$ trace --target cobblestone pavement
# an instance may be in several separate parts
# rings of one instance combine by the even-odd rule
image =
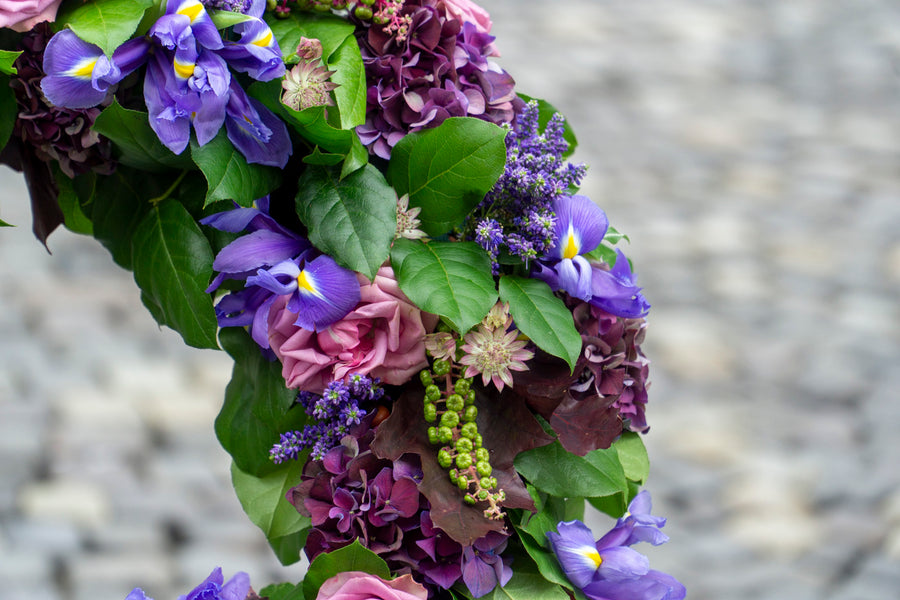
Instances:
[[[612,223],[632,237],[629,253],[653,306],[646,350],[653,361],[649,445],[653,466],[649,483],[659,513],[669,517],[670,544],[649,550],[653,566],[683,580],[692,599],[845,600],[896,598],[900,587],[900,401],[900,327],[897,298],[900,282],[900,6],[887,0],[571,0],[559,4],[532,0],[482,0],[493,15],[502,61],[527,94],[548,99],[568,116],[581,140],[575,157],[592,165],[583,190],[606,209]],[[159,331],[140,303],[131,275],[117,268],[98,244],[65,231],[50,237],[51,257],[30,237],[23,184],[6,170],[0,184],[0,217],[22,227],[0,233],[0,599],[119,600],[136,584],[158,600],[173,599],[219,564],[229,573],[243,568],[257,584],[299,577],[301,567],[280,568],[243,514],[229,486],[227,457],[215,441],[211,426],[230,372],[226,356],[187,349],[172,331]]]

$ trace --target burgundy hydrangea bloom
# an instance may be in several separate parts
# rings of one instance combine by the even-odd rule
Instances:
[[[10,85],[14,90],[19,112],[15,125],[14,134],[26,144],[34,148],[38,157],[46,162],[57,161],[64,173],[71,177],[93,170],[102,174],[111,174],[115,165],[111,157],[111,143],[91,130],[94,119],[101,113],[101,108],[79,109],[67,109],[48,104],[41,91],[40,82],[45,75],[42,68],[44,50],[53,32],[47,22],[38,25],[21,39],[22,53],[14,63],[18,73],[10,78]]]
[[[403,37],[394,35],[377,25],[368,25],[361,28],[360,45],[366,72],[368,90],[366,123],[356,128],[361,140],[371,152],[385,159],[389,158],[393,147],[407,133],[439,125],[449,117],[473,116],[499,124],[512,121],[514,114],[514,82],[510,75],[487,59],[494,54],[493,36],[479,31],[475,24],[447,18],[438,8],[439,0],[407,0],[401,11],[404,17],[409,17],[408,33]]]

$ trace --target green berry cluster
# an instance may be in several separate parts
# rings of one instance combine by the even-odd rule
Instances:
[[[269,10],[274,11],[277,18],[287,18],[292,8],[302,10],[326,13],[333,11],[352,11],[354,16],[363,21],[372,20],[374,15],[372,7],[376,0],[267,0]]]
[[[498,483],[490,463],[490,453],[483,445],[483,441],[476,422],[478,411],[475,405],[475,393],[471,386],[471,380],[458,376],[450,362],[445,360],[435,360],[431,370],[420,371],[420,379],[425,388],[423,407],[424,418],[429,425],[428,436],[430,442],[440,447],[437,457],[440,466],[449,471],[450,480],[465,493],[464,500],[467,504],[474,505],[479,502],[487,502],[489,506],[484,512],[486,518],[499,519],[504,517],[500,504],[505,500],[505,491],[497,489]]]

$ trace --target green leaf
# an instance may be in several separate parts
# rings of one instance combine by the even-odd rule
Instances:
[[[343,154],[327,153],[322,153],[316,145],[311,153],[303,157],[302,161],[307,164],[325,166],[334,166],[343,162],[346,158]]]
[[[423,311],[439,315],[448,321],[455,330],[462,334],[481,321],[497,300],[497,293],[491,271],[490,260],[482,248],[473,242],[424,242],[398,239],[394,244],[391,254],[391,260],[399,285],[408,298]]]
[[[497,587],[489,594],[483,597],[487,600],[568,600],[571,596],[559,585],[547,580],[542,574],[529,572],[516,568],[512,577],[504,587]]]
[[[269,544],[278,559],[282,565],[288,565],[293,564],[299,561],[309,533],[309,528],[302,531],[281,537],[268,539]]]
[[[222,30],[235,25],[256,19],[254,17],[242,13],[224,10],[207,9],[207,12],[217,29]]]
[[[143,218],[134,233],[132,247],[134,278],[142,292],[142,300],[161,325],[165,325],[177,331],[188,345],[200,348],[219,348],[216,339],[217,323],[210,295],[205,292],[212,274],[213,255],[209,243],[194,220],[181,204],[173,200],[166,200],[151,209]]]
[[[281,170],[272,167],[248,163],[245,158],[229,141],[223,127],[214,139],[201,147],[193,136],[191,140],[191,154],[194,162],[204,174],[208,183],[205,205],[219,200],[230,199],[245,207],[249,207],[253,201],[265,195],[279,186],[281,181]]]
[[[322,584],[328,579],[342,572],[351,571],[360,571],[375,575],[385,580],[391,579],[391,573],[385,561],[377,555],[361,545],[357,538],[348,546],[317,556],[310,565],[303,583],[303,590],[306,598],[315,598]]]
[[[274,472],[260,478],[244,472],[232,463],[231,471],[234,488],[242,507],[252,522],[260,528],[269,540],[284,540],[301,534],[311,526],[311,519],[299,513],[286,497],[289,490],[299,484],[304,463],[300,461],[290,461]],[[299,547],[294,546],[297,551],[296,556],[278,556],[285,565],[300,559]]]
[[[506,275],[500,278],[499,287],[500,300],[509,303],[510,311],[517,328],[546,352],[563,359],[573,369],[580,355],[582,347],[582,339],[575,327],[571,311],[565,305],[561,299],[556,296],[545,282],[535,279]]]
[[[67,3],[56,20],[57,25],[67,24],[82,40],[98,45],[107,56],[111,56],[116,48],[131,38],[137,29],[147,9],[153,5],[153,0],[95,0],[86,3],[72,2]]]
[[[547,547],[546,531],[556,531],[559,522],[583,518],[584,506],[584,500],[578,497],[568,498],[545,495],[545,500],[539,507],[538,512],[533,514],[523,510],[523,519],[518,528],[530,534],[540,545]]]
[[[519,538],[525,551],[534,563],[541,576],[547,581],[566,588],[574,593],[576,598],[583,599],[583,594],[572,585],[561,568],[555,554],[540,545],[547,540],[542,540],[540,543],[527,534],[525,535],[520,535]]]
[[[159,186],[165,182],[158,178],[126,167],[121,166],[110,176],[94,177],[89,174],[80,176],[72,183],[79,196],[81,206],[90,208],[90,217],[93,223],[93,234],[110,253],[117,264],[128,270],[133,270],[132,239],[145,214],[150,210],[149,198],[162,191]]]
[[[474,207],[481,201],[503,172],[506,160],[505,131],[492,123],[469,117],[454,117],[446,120],[438,127],[410,134],[401,139],[393,149],[387,175],[399,195],[409,194],[411,207],[421,207],[422,229],[432,237],[437,237],[459,224]]]
[[[297,215],[308,228],[309,240],[321,251],[331,256],[343,267],[362,273],[372,279],[389,255],[391,243],[396,231],[396,194],[375,166],[368,165],[341,179],[334,169],[312,166],[299,178],[296,205]]]
[[[272,19],[268,21],[281,49],[285,62],[289,63],[296,62],[296,49],[301,37],[312,39],[317,39],[322,43],[323,51],[323,57],[330,65],[330,57],[348,38],[353,36],[355,27],[346,20],[332,15],[317,15],[293,11],[285,18]]]
[[[348,36],[329,59],[328,64],[329,68],[336,72],[331,76],[331,81],[340,85],[333,91],[339,114],[341,129],[349,129],[365,122],[366,106],[366,77],[358,42],[354,36]]]
[[[269,460],[268,453],[283,432],[302,429],[306,422],[306,416],[301,407],[295,404],[296,391],[287,388],[282,373],[280,362],[267,360],[257,345],[243,328],[230,327],[221,329],[219,337],[222,347],[235,361],[231,380],[226,388],[224,404],[215,422],[215,430],[220,443],[231,456],[239,469],[251,475],[261,477],[279,470],[277,466]]]
[[[608,243],[612,245],[616,245],[619,241],[624,240],[627,242],[630,242],[630,238],[626,235],[619,232],[618,230],[611,226],[609,226],[605,235],[603,241]]]
[[[648,476],[650,464],[646,448],[639,434],[632,432],[624,432],[622,435],[613,445],[616,450],[626,478],[637,483],[643,484]]]
[[[114,97],[112,104],[105,108],[95,120],[93,130],[113,141],[119,152],[119,162],[146,171],[159,171],[169,169],[193,169],[194,165],[187,152],[177,156],[163,145],[150,126],[148,113],[123,108]]]
[[[259,592],[259,597],[271,600],[305,600],[302,588],[302,584],[281,583],[279,584],[272,584],[262,588]]]
[[[64,217],[64,224],[67,229],[76,233],[87,235],[93,235],[93,225],[90,219],[85,215],[71,179],[63,173],[57,164],[53,163],[51,167],[59,191],[58,201]]]
[[[17,70],[14,66],[15,61],[22,52],[20,51],[0,50],[0,73],[8,75],[17,74]]]
[[[368,162],[369,152],[363,145],[354,131],[351,137],[351,145],[341,170],[341,180],[350,174],[364,167]]]
[[[537,101],[539,114],[539,127],[542,132],[547,124],[555,113],[563,114],[552,105],[544,100],[535,98],[519,93],[518,96],[526,102],[533,100]],[[564,122],[564,127],[563,136],[569,145],[563,156],[567,157],[571,155],[577,147],[577,140],[570,123],[563,116]]]
[[[595,450],[582,457],[569,453],[557,442],[520,453],[515,461],[516,470],[536,488],[551,495],[566,497],[583,497],[588,498],[606,496],[627,492],[627,485],[622,467],[618,460],[615,450]]]
[[[14,92],[10,86],[10,77],[6,75],[0,75],[0,149],[4,148],[9,140],[14,129],[18,113],[18,108]]]
[[[10,224],[0,219],[0,227],[15,227],[15,225]]]

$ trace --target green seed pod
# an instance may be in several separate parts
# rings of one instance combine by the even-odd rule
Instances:
[[[489,477],[492,472],[492,467],[489,462],[485,461],[480,461],[476,463],[476,470],[479,476],[484,477]]]
[[[474,390],[470,390],[466,395],[465,402],[468,405],[474,404],[476,397]]]
[[[472,443],[470,439],[462,437],[456,441],[455,445],[457,452],[462,453],[468,453],[472,451]]]
[[[440,426],[437,433],[440,443],[446,444],[451,442],[453,438],[453,434],[451,428],[443,426]]]
[[[481,448],[483,445],[483,439],[480,433],[476,435],[474,439],[473,438],[473,443],[476,449],[477,448]]]
[[[489,477],[484,477],[480,479],[479,484],[483,489],[488,490],[492,488],[492,479]]]
[[[469,485],[469,481],[465,475],[461,474],[458,478],[456,483],[458,487],[462,490],[466,490]]]
[[[441,416],[441,425],[445,427],[452,428],[456,427],[459,423],[459,417],[457,413],[452,411],[446,411]]]
[[[433,364],[432,370],[435,376],[442,376],[447,375],[450,371],[450,363],[445,360],[436,360]]]
[[[450,453],[445,447],[439,450],[437,458],[439,463],[442,468],[447,469],[451,467],[453,462],[453,458]],[[489,475],[490,473],[486,474]]]
[[[458,412],[462,411],[465,406],[463,398],[458,394],[453,393],[449,396],[446,401],[447,409],[453,411]]]
[[[473,422],[476,420],[478,412],[477,408],[473,405],[465,406],[465,410],[463,416],[463,420],[467,422]]]
[[[354,11],[356,17],[362,20],[368,20],[372,18],[374,14],[371,8],[364,6],[357,6]]]
[[[484,501],[488,499],[489,493],[487,490],[481,489],[477,494],[477,498],[482,501]]]
[[[312,7],[315,11],[324,13],[326,12],[330,12],[331,8],[331,4],[325,4],[317,3],[312,6]]]
[[[454,385],[454,392],[462,396],[467,395],[470,390],[470,385],[469,380],[465,379],[459,379]]]
[[[438,400],[441,396],[441,392],[437,385],[431,384],[426,387],[425,392],[426,398],[433,402]]]
[[[429,423],[434,422],[437,418],[437,407],[432,402],[426,402],[423,408],[424,419]]]
[[[459,474],[458,476],[458,471],[455,469],[450,469],[449,474],[450,481],[456,484]]]
[[[432,375],[427,369],[423,369],[419,374],[420,382],[421,380],[422,385],[427,387],[433,383]]]
[[[460,432],[461,436],[469,439],[470,440],[474,440],[474,439],[478,433],[477,425],[474,423],[466,423],[461,426]]]
[[[491,488],[495,488],[498,486],[498,482],[496,477],[491,477]],[[505,498],[505,493],[503,493],[503,497]],[[502,494],[502,489],[501,492]]]
[[[466,494],[464,498],[464,502],[469,505],[473,505],[477,502],[475,497],[470,494]]]
[[[456,457],[455,461],[458,468],[464,470],[469,468],[472,464],[472,457],[468,454],[461,454]]]
[[[475,454],[477,461],[489,461],[490,457],[490,453],[487,449],[482,447],[482,448],[477,448]]]

